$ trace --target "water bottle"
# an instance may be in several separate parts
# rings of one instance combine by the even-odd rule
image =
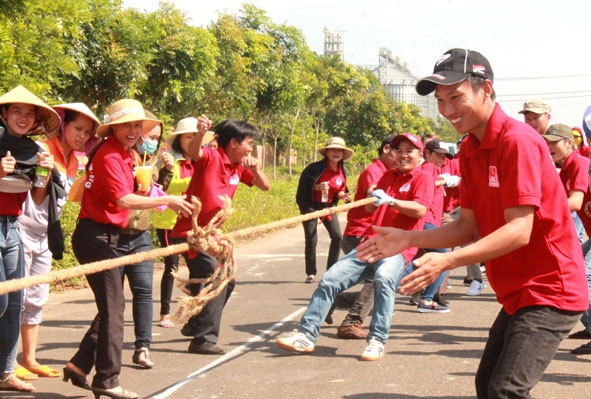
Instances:
[[[324,203],[328,203],[329,201],[328,192],[328,188],[322,190],[321,202]]]
[[[34,187],[45,187],[47,183],[49,176],[49,171],[46,167],[36,166],[35,172],[35,176]]]

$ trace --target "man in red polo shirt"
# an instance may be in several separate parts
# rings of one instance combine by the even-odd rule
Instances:
[[[374,291],[373,286],[373,279],[366,279],[360,292],[356,295],[353,303],[337,331],[337,337],[343,339],[366,339],[367,331],[363,330],[363,322],[373,306]],[[388,169],[395,167],[396,153],[391,143],[396,134],[390,134],[383,140],[378,151],[379,157],[374,159],[372,163],[362,171],[358,178],[355,193],[354,202],[370,196],[379,180]],[[368,212],[364,207],[356,207],[347,212],[347,223],[341,243],[341,248],[345,255],[352,251],[363,239],[368,230],[373,224],[373,214]],[[335,301],[335,305],[339,300],[340,294]]]
[[[206,226],[224,205],[219,196],[227,196],[232,199],[240,182],[267,191],[270,186],[267,176],[258,168],[257,159],[251,156],[253,140],[259,134],[255,127],[243,121],[225,120],[213,128],[218,144],[218,148],[202,147],[203,138],[211,126],[211,122],[204,114],[198,118],[198,132],[192,142],[190,149],[190,157],[193,161],[193,175],[186,192],[187,198],[196,197],[201,201],[202,209],[198,216],[198,226]],[[217,345],[223,308],[235,285],[233,280],[220,293],[204,307],[200,313],[191,317],[180,332],[184,335],[193,337],[188,349],[189,353],[202,354],[222,354],[225,350]],[[194,256],[184,253],[184,257],[190,272],[189,278],[210,278],[218,266],[215,258],[202,252]],[[191,218],[178,218],[170,236],[176,238],[175,242],[183,241],[192,226]],[[189,287],[193,296],[197,295],[201,289],[200,285],[194,284]]]
[[[379,234],[358,246],[360,260],[375,261],[400,252],[409,247],[453,247],[470,242],[474,244],[444,254],[428,253],[414,262],[418,269],[402,280],[401,292],[408,294],[417,291],[432,282],[443,271],[485,260],[488,279],[502,307],[490,330],[475,380],[478,398],[529,398],[529,392],[541,378],[562,340],[589,306],[589,298],[582,255],[564,192],[556,189],[561,184],[544,139],[530,127],[507,116],[495,102],[492,70],[487,59],[478,52],[457,48],[448,51],[438,59],[432,75],[418,81],[416,89],[421,96],[434,91],[440,113],[451,122],[458,133],[467,135],[460,153],[461,182],[460,213],[459,219],[437,229],[426,231],[408,231],[375,227]]]
[[[276,343],[281,349],[303,353],[312,353],[320,334],[320,325],[328,313],[336,295],[352,286],[373,276],[374,294],[374,309],[367,339],[367,345],[359,360],[366,361],[378,361],[384,356],[384,345],[388,339],[395,299],[396,287],[406,265],[416,254],[418,248],[406,248],[393,256],[381,259],[375,262],[359,261],[354,250],[334,264],[323,276],[312,296],[307,310],[302,317],[298,331],[288,337],[278,339]],[[391,144],[396,150],[396,168],[387,170],[377,184],[376,189],[371,194],[379,200],[366,206],[366,210],[371,213],[376,212],[375,224],[385,226],[394,226],[408,230],[423,229],[423,219],[433,199],[433,178],[419,168],[423,147],[421,140],[411,133],[405,133],[394,137]],[[365,233],[365,237],[377,234],[370,227]]]

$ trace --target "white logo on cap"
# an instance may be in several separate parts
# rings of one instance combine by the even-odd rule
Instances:
[[[484,66],[480,65],[473,65],[473,73],[477,73],[484,74],[486,72],[486,68]]]
[[[444,54],[437,60],[436,65],[438,65],[445,61],[446,60],[450,57],[451,57],[451,54],[447,53],[445,54]]]

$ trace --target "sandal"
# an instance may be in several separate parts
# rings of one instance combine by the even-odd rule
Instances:
[[[20,379],[20,380],[27,381],[37,380],[38,379],[38,375],[21,366],[15,372],[16,377]]]
[[[61,376],[61,372],[50,367],[46,365],[40,365],[38,368],[34,369],[33,368],[29,369],[32,373],[36,374],[40,377],[44,377],[53,378]]]
[[[146,369],[150,369],[154,367],[154,363],[150,360],[149,355],[149,350],[146,348],[139,348],[141,349],[136,349],[133,355],[132,360],[134,364],[141,366],[141,367]]]
[[[17,378],[14,373],[9,373],[4,375],[0,381],[0,390],[5,391],[33,392],[37,389],[30,383],[26,383]]]

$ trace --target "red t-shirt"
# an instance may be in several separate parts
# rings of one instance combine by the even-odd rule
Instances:
[[[389,195],[398,200],[415,201],[428,208],[433,200],[433,189],[434,183],[433,178],[418,167],[407,173],[399,173],[398,169],[391,169],[387,170],[377,184],[376,189],[382,189]],[[393,207],[387,206],[379,206],[375,212],[375,225],[381,226],[394,227],[406,230],[422,230],[424,225],[424,218],[418,219],[405,215],[401,213]],[[408,263],[417,253],[417,247],[413,247],[405,249],[401,254]],[[377,234],[371,227],[366,232],[366,236],[370,237]]]
[[[225,206],[218,196],[223,195],[232,199],[240,182],[251,186],[255,175],[240,163],[234,164],[229,159],[222,148],[215,149],[202,147],[203,155],[198,161],[192,163],[194,172],[186,192],[188,201],[193,195],[201,200],[202,208],[198,216],[198,226],[204,226]],[[191,218],[178,218],[171,234],[174,237],[186,237],[188,231],[192,229],[192,223]]]
[[[358,179],[354,199],[356,201],[366,198],[369,187],[375,186],[384,173],[387,169],[383,162],[378,159],[374,159],[372,163],[362,171]],[[349,210],[347,216],[347,224],[343,236],[359,237],[364,235],[370,227],[371,227],[374,213],[368,213],[363,205]]]
[[[318,184],[325,182],[329,182],[328,201],[330,204],[333,198],[341,191],[346,191],[346,178],[343,172],[342,167],[342,163],[339,163],[336,171],[333,170],[328,166],[318,178],[315,183]],[[314,202],[318,203],[322,203],[322,191],[313,190]]]
[[[529,306],[543,305],[570,311],[583,311],[589,308],[589,297],[582,253],[563,190],[557,189],[561,184],[546,143],[540,135],[525,124],[507,116],[497,104],[491,116],[482,143],[471,133],[464,141],[460,152],[461,182],[460,206],[474,211],[482,238],[505,225],[504,210],[511,207],[526,205],[535,207],[534,221],[529,244],[493,260],[487,262],[486,273],[499,302],[508,314],[513,314],[519,309]]]
[[[441,221],[443,212],[443,207],[445,192],[443,185],[437,186],[436,187],[435,183],[439,178],[439,172],[434,164],[429,162],[426,162],[421,165],[421,169],[430,175],[431,175],[434,182],[433,187],[433,200],[424,218],[424,223],[430,223],[438,227],[441,225]]]
[[[134,179],[133,174],[134,158],[131,152],[125,150],[121,144],[114,136],[109,136],[106,141],[96,152],[89,167],[84,187],[84,193],[82,197],[79,219],[87,218],[103,224],[111,224],[123,228],[127,226],[130,210],[121,208],[116,204],[116,200],[134,192]]]

